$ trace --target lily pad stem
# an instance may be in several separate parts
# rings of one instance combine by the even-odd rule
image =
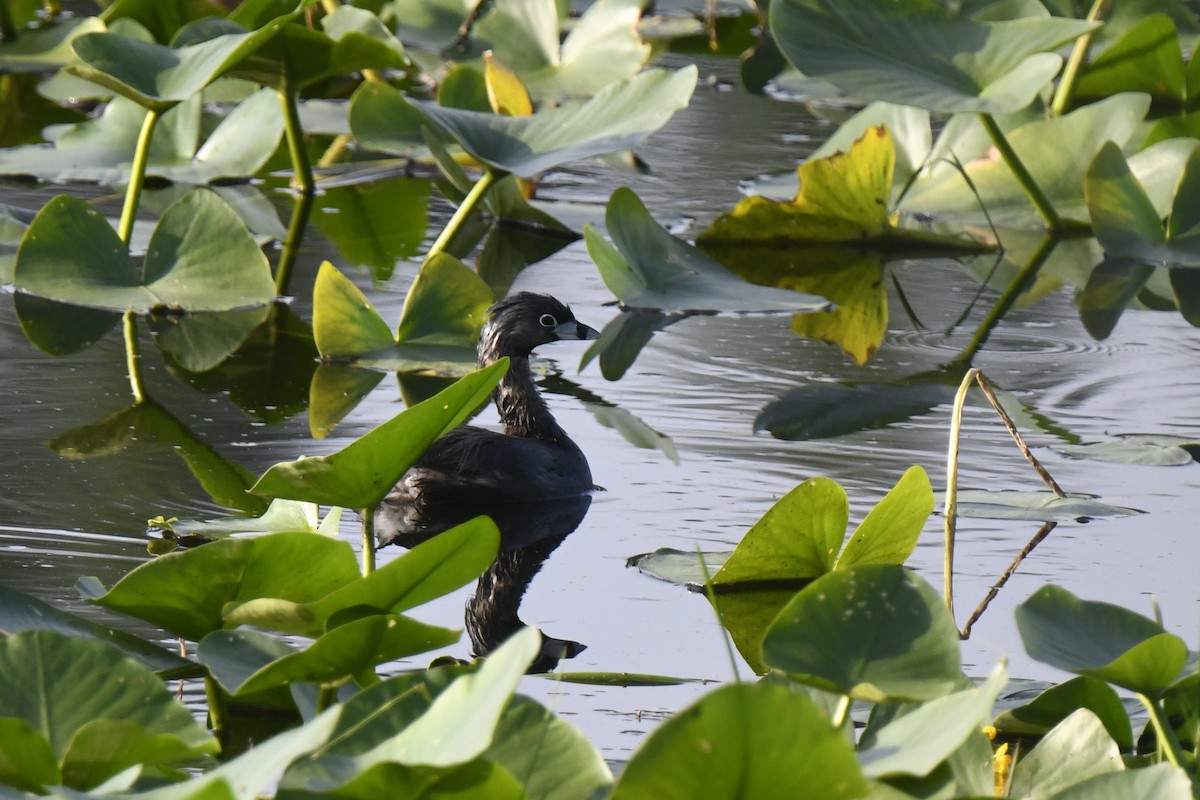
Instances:
[[[324,711],[330,707],[336,702],[337,698],[338,685],[334,684],[321,684],[316,703],[316,711],[319,713]]]
[[[209,712],[210,724],[219,741],[224,742],[229,730],[229,716],[224,694],[214,678],[209,674],[204,679]]]
[[[1057,212],[1013,149],[993,116],[989,114],[981,113],[979,118],[993,143],[1049,229],[1053,231],[1059,230],[1063,224]]]
[[[1052,102],[1051,110],[1054,117],[1061,116],[1070,106],[1080,69],[1086,57],[1093,38],[1094,31],[1089,31],[1078,38],[1067,61],[1060,81]],[[1103,19],[1107,14],[1112,4],[1112,0],[1095,0],[1087,16],[1087,20],[1092,22]]]
[[[126,193],[117,232],[123,243],[128,247],[130,243],[136,214],[147,166],[151,141],[159,116],[158,111],[147,110],[137,141]]]
[[[362,573],[364,577],[369,576],[375,569],[376,562],[375,539],[375,530],[373,509],[369,508],[360,509],[360,516],[362,520]]]
[[[286,294],[297,253],[312,205],[315,186],[312,168],[304,140],[304,132],[300,123],[298,107],[298,92],[286,81],[278,92],[284,117],[286,137],[294,172],[293,185],[299,189],[300,196],[295,206],[275,276],[277,294]]]
[[[437,254],[443,252],[463,224],[494,182],[500,177],[498,172],[486,167],[481,175],[431,247],[425,258],[426,262]]]
[[[0,41],[7,43],[11,43],[17,41],[18,37],[17,28],[15,24],[10,5],[6,0],[0,3]]]
[[[145,395],[141,367],[141,359],[136,316],[135,312],[131,310],[126,310],[123,315],[123,331],[126,351],[127,369],[131,389],[135,403],[140,404],[145,400]]]
[[[1182,766],[1184,759],[1182,749],[1174,732],[1159,702],[1141,693],[1135,693],[1138,699],[1147,710],[1159,744],[1159,748],[1164,754],[1168,762],[1177,768]],[[1189,776],[1192,780],[1194,791],[1200,788],[1200,782],[1197,777],[1189,772]]]
[[[967,371],[957,391],[953,407],[947,461],[947,481],[944,516],[945,524],[944,565],[944,599],[952,617],[954,613],[953,600],[953,568],[957,507],[957,485],[959,445],[962,421],[962,413],[968,389],[980,371],[974,368]]]

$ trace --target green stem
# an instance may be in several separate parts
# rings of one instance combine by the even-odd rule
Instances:
[[[1141,693],[1135,693],[1138,699],[1148,711],[1150,719],[1155,731],[1159,746],[1170,764],[1178,768],[1182,767],[1184,756],[1182,749],[1175,734],[1168,721],[1160,703]],[[1200,789],[1200,782],[1194,774],[1189,773],[1195,792]]]
[[[18,37],[17,27],[12,13],[9,0],[0,0],[0,41],[7,43],[11,43],[17,41]]]
[[[989,114],[980,113],[979,118],[993,143],[1028,197],[1044,220],[1051,231],[1059,230],[1062,224],[1059,215],[1011,146],[993,116]]]
[[[324,711],[336,702],[338,687],[336,684],[322,684],[320,687],[316,704],[316,711],[319,713]]]
[[[445,249],[493,183],[500,177],[498,173],[489,168],[485,168],[483,172],[427,253],[425,260],[427,261]]]
[[[310,192],[302,194],[296,199],[276,270],[275,278],[276,294],[287,295],[292,274],[302,241],[304,232],[315,200],[315,194]]]
[[[304,140],[304,132],[299,119],[298,100],[298,93],[287,82],[278,92],[284,117],[286,137],[295,174],[294,183],[302,193],[311,194],[314,190],[315,184],[311,165]]]
[[[230,719],[223,691],[211,675],[206,675],[204,680],[209,712],[210,723],[214,733],[220,742],[224,742],[230,730]]]
[[[275,281],[277,294],[287,294],[294,265],[313,203],[315,191],[315,183],[312,167],[304,141],[304,132],[299,119],[298,94],[287,82],[278,92],[285,122],[285,133],[294,172],[293,187],[298,188],[300,196],[296,202],[276,272]]]
[[[360,509],[360,515],[362,522],[362,573],[364,577],[370,575],[376,567],[375,530],[373,508]]]
[[[147,110],[137,142],[126,194],[118,227],[118,235],[128,248],[129,246],[148,161],[151,140],[160,114],[154,110]]]
[[[992,306],[988,314],[978,327],[970,342],[956,358],[953,363],[965,366],[970,364],[974,357],[986,342],[995,327],[1029,285],[1058,243],[1058,236],[1052,233],[1043,238],[1029,259]]]
[[[145,399],[145,394],[141,366],[140,344],[138,338],[137,320],[135,312],[131,310],[126,310],[123,315],[123,329],[126,353],[127,368],[131,389],[135,403],[142,403]]]
[[[1090,48],[1094,31],[1089,31],[1077,39],[1065,67],[1051,106],[1053,116],[1061,116],[1070,107],[1079,72]],[[1095,0],[1087,16],[1087,21],[1096,21],[1105,18],[1111,5],[1112,0]]]
[[[840,729],[843,725],[851,707],[851,697],[848,695],[843,695],[839,697],[831,722],[834,728]]]
[[[963,408],[968,389],[978,373],[978,369],[969,369],[964,377],[956,394],[953,408],[947,462],[947,484],[944,517],[945,540],[944,545],[944,596],[947,607],[952,617],[954,613],[953,576],[953,565],[956,528],[958,460]]]

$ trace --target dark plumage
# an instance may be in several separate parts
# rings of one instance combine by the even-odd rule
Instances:
[[[463,425],[438,439],[381,503],[376,513],[376,531],[379,544],[425,538],[433,533],[422,521],[435,506],[487,506],[538,501],[582,495],[594,489],[586,457],[555,420],[535,384],[530,366],[531,351],[540,345],[564,339],[597,339],[598,332],[576,320],[568,307],[550,296],[521,292],[492,305],[478,345],[478,363],[482,368],[507,355],[511,366],[492,396],[505,432]]]

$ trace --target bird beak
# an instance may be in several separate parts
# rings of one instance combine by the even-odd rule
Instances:
[[[599,332],[587,325],[576,321],[570,321],[558,325],[555,329],[555,333],[560,340],[596,340],[600,336]]]

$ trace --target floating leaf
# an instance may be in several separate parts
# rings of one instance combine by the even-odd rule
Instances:
[[[866,384],[857,386],[823,385],[789,391],[763,408],[754,421],[754,430],[767,430],[776,438],[794,441],[807,441],[837,437],[865,430],[872,430],[928,413],[953,401],[956,384],[962,379],[946,373],[937,372],[909,378],[907,383],[883,384]]]
[[[711,552],[683,551],[670,548],[659,548],[653,552],[630,557],[627,561],[627,566],[636,568],[641,572],[652,577],[699,591],[713,574],[721,568],[733,552]]]
[[[105,23],[97,16],[80,16],[73,18],[59,19],[39,30],[26,29],[21,31],[19,37],[12,41],[7,40],[0,44],[0,70],[6,73],[19,72],[47,72],[76,60],[72,44],[79,37],[93,33],[102,33],[105,29]]]
[[[973,20],[917,0],[894,2],[875,0],[847,5],[830,0],[787,0],[771,6],[771,30],[785,56],[806,76],[826,80],[860,101],[882,100],[945,113],[967,112],[1004,113],[1017,111],[1029,106],[1060,69],[1063,60],[1052,50],[1099,26],[1095,23],[1057,17],[1035,17],[999,22]]]
[[[849,798],[866,796],[867,786],[849,740],[829,723],[827,715],[812,700],[782,684],[762,682],[755,684],[735,684],[718,689],[664,722],[635,754],[621,776],[612,794],[613,800],[683,800],[700,797],[717,800],[752,797],[798,797]]]
[[[1136,509],[1108,505],[1082,495],[1069,495],[1062,497],[1050,491],[964,490],[957,492],[957,512],[960,516],[997,519],[1010,519],[1040,521],[1085,521],[1091,519],[1126,516],[1144,513]],[[944,501],[940,492],[937,496],[939,504]]]
[[[826,574],[801,590],[780,614],[762,642],[765,663],[811,685],[872,702],[891,700],[930,700],[953,691],[961,679],[958,630],[938,594],[919,577],[896,565],[866,565]]]
[[[250,491],[262,496],[281,497],[357,509],[373,509],[436,438],[459,424],[486,400],[508,367],[508,359],[503,360],[468,375],[433,397],[402,412],[336,453],[277,464],[265,473]]]
[[[199,521],[175,520],[158,522],[158,526],[177,537],[188,536],[197,536],[205,538],[225,538],[237,534],[261,534],[298,531],[317,532],[327,535],[336,535],[337,523],[341,509],[331,508],[324,521],[318,524],[319,507],[315,504],[283,499],[274,499],[259,517],[227,517],[219,519]]]
[[[1017,625],[1028,654],[1037,660],[1074,673],[1094,677],[1140,693],[1155,696],[1176,680],[1188,657],[1187,647],[1179,637],[1165,632],[1160,624],[1133,612],[1107,603],[1082,600],[1061,588],[1046,585],[1016,609]]]
[[[596,263],[606,284],[626,308],[636,308],[691,312],[705,311],[712,312],[820,311],[828,308],[827,301],[812,295],[750,284],[742,280],[692,246],[673,236],[656,223],[638,197],[627,187],[614,192],[608,203],[606,218],[608,231],[615,245],[609,245],[591,226],[585,226],[585,237],[590,255]]]
[[[1012,792],[1017,796],[1029,796],[1035,791],[1053,797],[1059,791],[1098,775],[1122,771],[1124,767],[1119,749],[1101,722],[1090,710],[1081,709],[1074,712],[1048,732],[1029,753],[1016,762],[1011,779]]]
[[[808,160],[798,168],[800,189],[793,200],[781,203],[756,195],[742,199],[732,211],[724,213],[696,238],[698,243],[765,242],[777,243],[852,242],[859,243],[883,237],[890,228],[889,211],[895,160],[894,144],[886,127],[879,126],[869,130],[845,152]]]
[[[1200,439],[1175,436],[1143,434],[1129,434],[1116,440],[1076,445],[1060,445],[1055,448],[1071,457],[1115,463],[1161,466],[1178,466],[1192,463],[1195,459],[1192,451],[1200,449]]]

